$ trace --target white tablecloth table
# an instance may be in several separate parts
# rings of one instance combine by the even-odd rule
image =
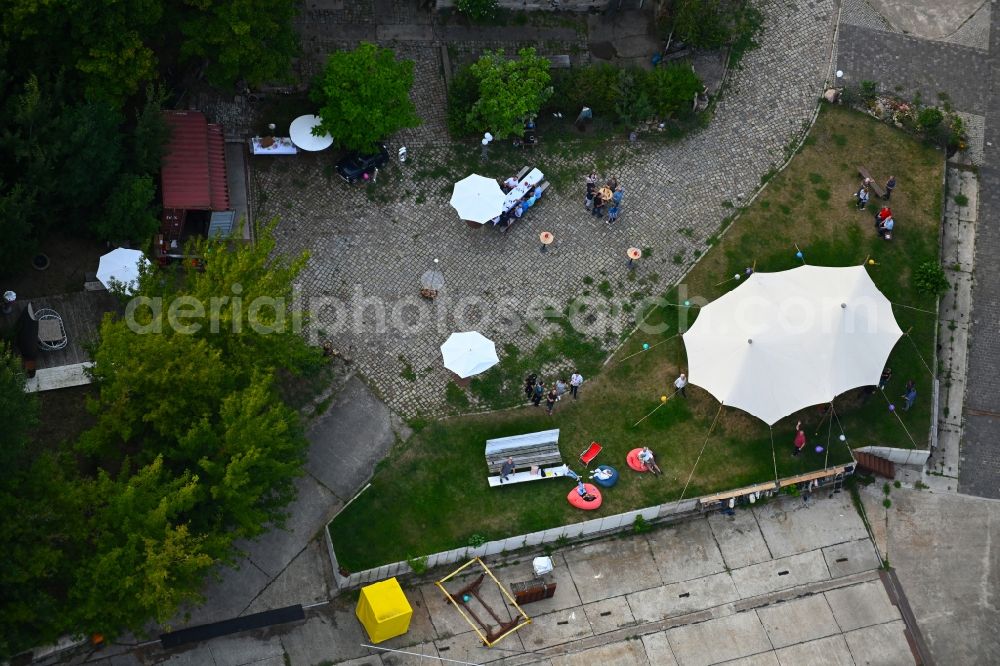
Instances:
[[[261,144],[262,137],[253,137],[251,140],[251,150],[253,155],[288,155],[297,154],[298,150],[289,137],[274,137],[274,143],[270,146],[266,147]]]
[[[503,209],[505,212],[513,208],[530,190],[541,182],[543,178],[543,173],[536,168],[534,168],[506,195]]]

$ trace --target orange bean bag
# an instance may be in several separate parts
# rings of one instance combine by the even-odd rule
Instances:
[[[626,458],[628,466],[633,470],[639,472],[645,472],[649,471],[646,465],[639,460],[638,455],[642,449],[641,447],[632,450],[628,453]]]
[[[594,496],[593,501],[587,501],[579,495],[576,487],[573,488],[567,496],[568,502],[576,508],[583,510],[596,510],[601,506],[603,498],[598,488],[594,485],[586,482],[584,486],[588,494]]]

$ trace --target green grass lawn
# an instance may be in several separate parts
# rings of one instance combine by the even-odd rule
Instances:
[[[523,354],[514,349],[472,389],[488,404],[521,403],[519,388],[527,369],[536,370],[558,353],[590,373],[578,401],[563,399],[550,418],[542,408],[525,407],[495,413],[451,418],[426,424],[380,464],[370,489],[335,519],[330,529],[340,563],[352,571],[466,545],[474,534],[490,540],[678,500],[701,450],[705,448],[686,493],[686,498],[775,479],[772,434],[778,477],[788,477],[850,460],[848,448],[837,440],[839,426],[820,425],[818,408],[805,409],[778,422],[771,431],[763,422],[738,410],[720,407],[708,393],[690,385],[688,399],[674,398],[637,426],[633,425],[655,408],[685,362],[684,347],[676,333],[684,318],[693,323],[697,310],[670,306],[650,312],[647,321],[669,325],[661,335],[635,334],[600,372],[600,346],[566,326],[537,352]],[[866,116],[837,108],[825,108],[802,150],[700,261],[681,286],[662,294],[654,280],[637,280],[635,285],[674,303],[687,299],[712,301],[737,283],[717,284],[755,263],[758,271],[777,271],[797,266],[796,243],[811,265],[858,265],[871,255],[877,263],[868,270],[879,287],[893,302],[933,311],[936,300],[910,287],[910,274],[922,261],[937,261],[943,155]],[[919,397],[911,412],[891,414],[881,394],[865,402],[860,388],[837,398],[834,405],[851,447],[873,444],[903,447],[925,446],[930,419],[931,376],[921,359],[933,364],[934,315],[895,307],[900,327],[911,335],[900,340],[888,361],[895,373],[886,393],[896,401],[907,378],[916,380]],[[597,461],[616,466],[623,476],[596,513],[573,510],[564,499],[573,484],[557,479],[490,490],[486,482],[485,439],[558,427],[564,460],[580,471],[577,455],[594,439],[605,447]],[[894,173],[900,183],[891,202],[897,224],[892,243],[876,238],[871,214],[855,211],[852,195],[858,184],[856,165],[865,164],[880,180]],[[623,461],[627,450],[648,443],[666,473],[661,477],[631,473]],[[794,423],[801,418],[810,441],[803,456],[791,457]],[[813,450],[830,436],[830,447],[821,454]]]

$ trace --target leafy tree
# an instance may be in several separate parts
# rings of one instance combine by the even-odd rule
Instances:
[[[377,142],[404,128],[417,126],[421,123],[409,95],[413,82],[413,61],[396,59],[392,50],[364,42],[352,51],[339,51],[331,54],[312,94],[313,100],[321,106],[318,114],[322,120],[319,132],[329,132],[344,148],[365,152],[374,151]]]
[[[155,195],[155,188],[152,177],[147,175],[122,174],[117,185],[103,207],[103,214],[95,219],[92,229],[97,236],[105,240],[118,241],[129,239],[140,242],[152,236],[160,224],[152,208]]]
[[[119,113],[106,104],[90,103],[67,108],[61,116],[58,128],[60,137],[58,158],[60,162],[58,179],[54,179],[47,196],[51,197],[66,210],[86,210],[97,207],[107,197],[124,165],[124,148],[120,128],[123,119]]]
[[[36,212],[36,204],[35,195],[25,185],[18,183],[8,190],[0,180],[0,238],[4,239],[0,246],[0,275],[17,270],[36,246],[31,222]]]
[[[503,50],[484,53],[477,62],[471,65],[470,72],[478,80],[479,97],[468,114],[467,126],[490,132],[500,138],[523,134],[523,122],[529,117],[535,115],[552,93],[549,61],[537,55],[532,47],[519,50],[518,59],[506,59]]]
[[[197,10],[188,14],[179,26],[185,38],[180,52],[184,58],[207,59],[206,75],[209,81],[218,87],[231,87],[241,78],[251,85],[284,78],[289,74],[292,58],[297,54],[298,45],[292,22],[296,12],[296,3],[290,0],[184,0],[185,4]]]
[[[130,96],[138,90],[141,83],[155,76],[157,62],[150,43],[159,35],[157,29],[163,14],[163,0],[49,0],[45,2],[34,0],[6,0],[3,27],[4,35],[21,55],[37,69],[52,72],[62,69],[72,73],[78,79],[81,92],[90,100],[110,102],[117,108]]]
[[[191,533],[184,520],[185,515],[195,510],[203,494],[196,477],[186,472],[175,476],[168,472],[160,456],[132,475],[126,468],[116,481],[102,471],[95,484],[93,531],[87,541],[92,553],[80,568],[69,595],[75,621],[87,631],[115,636],[124,628],[141,631],[146,620],[167,621],[182,602],[198,600],[202,579],[216,561],[207,551],[213,546],[228,546],[229,537],[218,539]]]
[[[37,422],[38,404],[36,394],[24,392],[25,378],[18,358],[5,349],[0,349],[0,409],[4,415],[4,426],[0,431],[0,458],[4,471],[0,478],[0,531],[4,562],[0,570],[0,623],[5,628],[0,634],[0,659],[40,643],[54,639],[65,627],[57,592],[72,578],[68,562],[74,539],[82,534],[71,518],[79,511],[79,494],[54,458],[46,455],[39,457],[29,441],[30,432]]]
[[[5,470],[16,470],[25,460],[29,432],[36,425],[38,408],[36,394],[24,393],[26,379],[19,360],[8,348],[0,344],[0,414],[4,414],[4,427],[0,429],[0,462]]]
[[[145,102],[137,114],[135,127],[132,133],[132,144],[131,167],[134,172],[141,175],[149,175],[156,174],[160,168],[166,145],[170,137],[170,129],[165,120],[162,111],[166,96],[165,91],[160,87],[149,85],[146,89]]]

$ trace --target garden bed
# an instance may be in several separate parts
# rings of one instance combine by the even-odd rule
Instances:
[[[851,460],[847,446],[925,447],[930,419],[931,374],[925,363],[933,367],[936,296],[918,292],[911,284],[911,275],[920,263],[937,261],[944,155],[871,118],[840,108],[825,108],[800,152],[785,171],[771,177],[768,186],[720,240],[729,220],[723,222],[708,251],[680,287],[661,294],[669,303],[715,299],[737,284],[725,279],[753,264],[759,272],[783,270],[799,265],[795,247],[801,248],[807,263],[832,266],[859,265],[872,256],[871,276],[891,301],[918,309],[895,307],[897,322],[910,336],[900,339],[888,362],[895,372],[886,395],[899,395],[906,380],[915,379],[920,397],[911,411],[891,413],[880,393],[867,398],[859,388],[834,401],[839,422],[821,421],[814,407],[783,419],[771,430],[762,422],[734,409],[722,408],[709,394],[691,385],[688,399],[675,398],[637,425],[657,405],[686,361],[677,327],[694,322],[694,309],[667,306],[650,313],[646,321],[669,325],[662,334],[635,333],[597,376],[588,377],[578,401],[564,399],[550,418],[542,408],[525,407],[502,412],[448,419],[428,424],[381,463],[370,488],[333,521],[329,529],[341,565],[352,571],[506,536],[532,532],[595,517],[572,509],[565,501],[569,483],[557,479],[492,490],[487,484],[483,448],[486,439],[558,427],[563,460],[581,471],[577,456],[594,439],[605,447],[596,462],[614,465],[623,475],[617,486],[606,493],[599,513],[608,515],[679,500],[690,475],[686,498],[801,474]],[[899,184],[892,202],[897,224],[896,238],[890,243],[875,237],[871,214],[856,211],[852,196],[858,185],[857,165],[865,165],[880,180],[896,174]],[[625,452],[646,443],[653,448],[665,473],[662,477],[630,473],[625,464]],[[500,364],[488,379],[511,387],[511,401],[517,401],[524,358]],[[791,456],[794,423],[801,418],[810,441],[801,457]],[[848,444],[838,441],[842,426]]]

